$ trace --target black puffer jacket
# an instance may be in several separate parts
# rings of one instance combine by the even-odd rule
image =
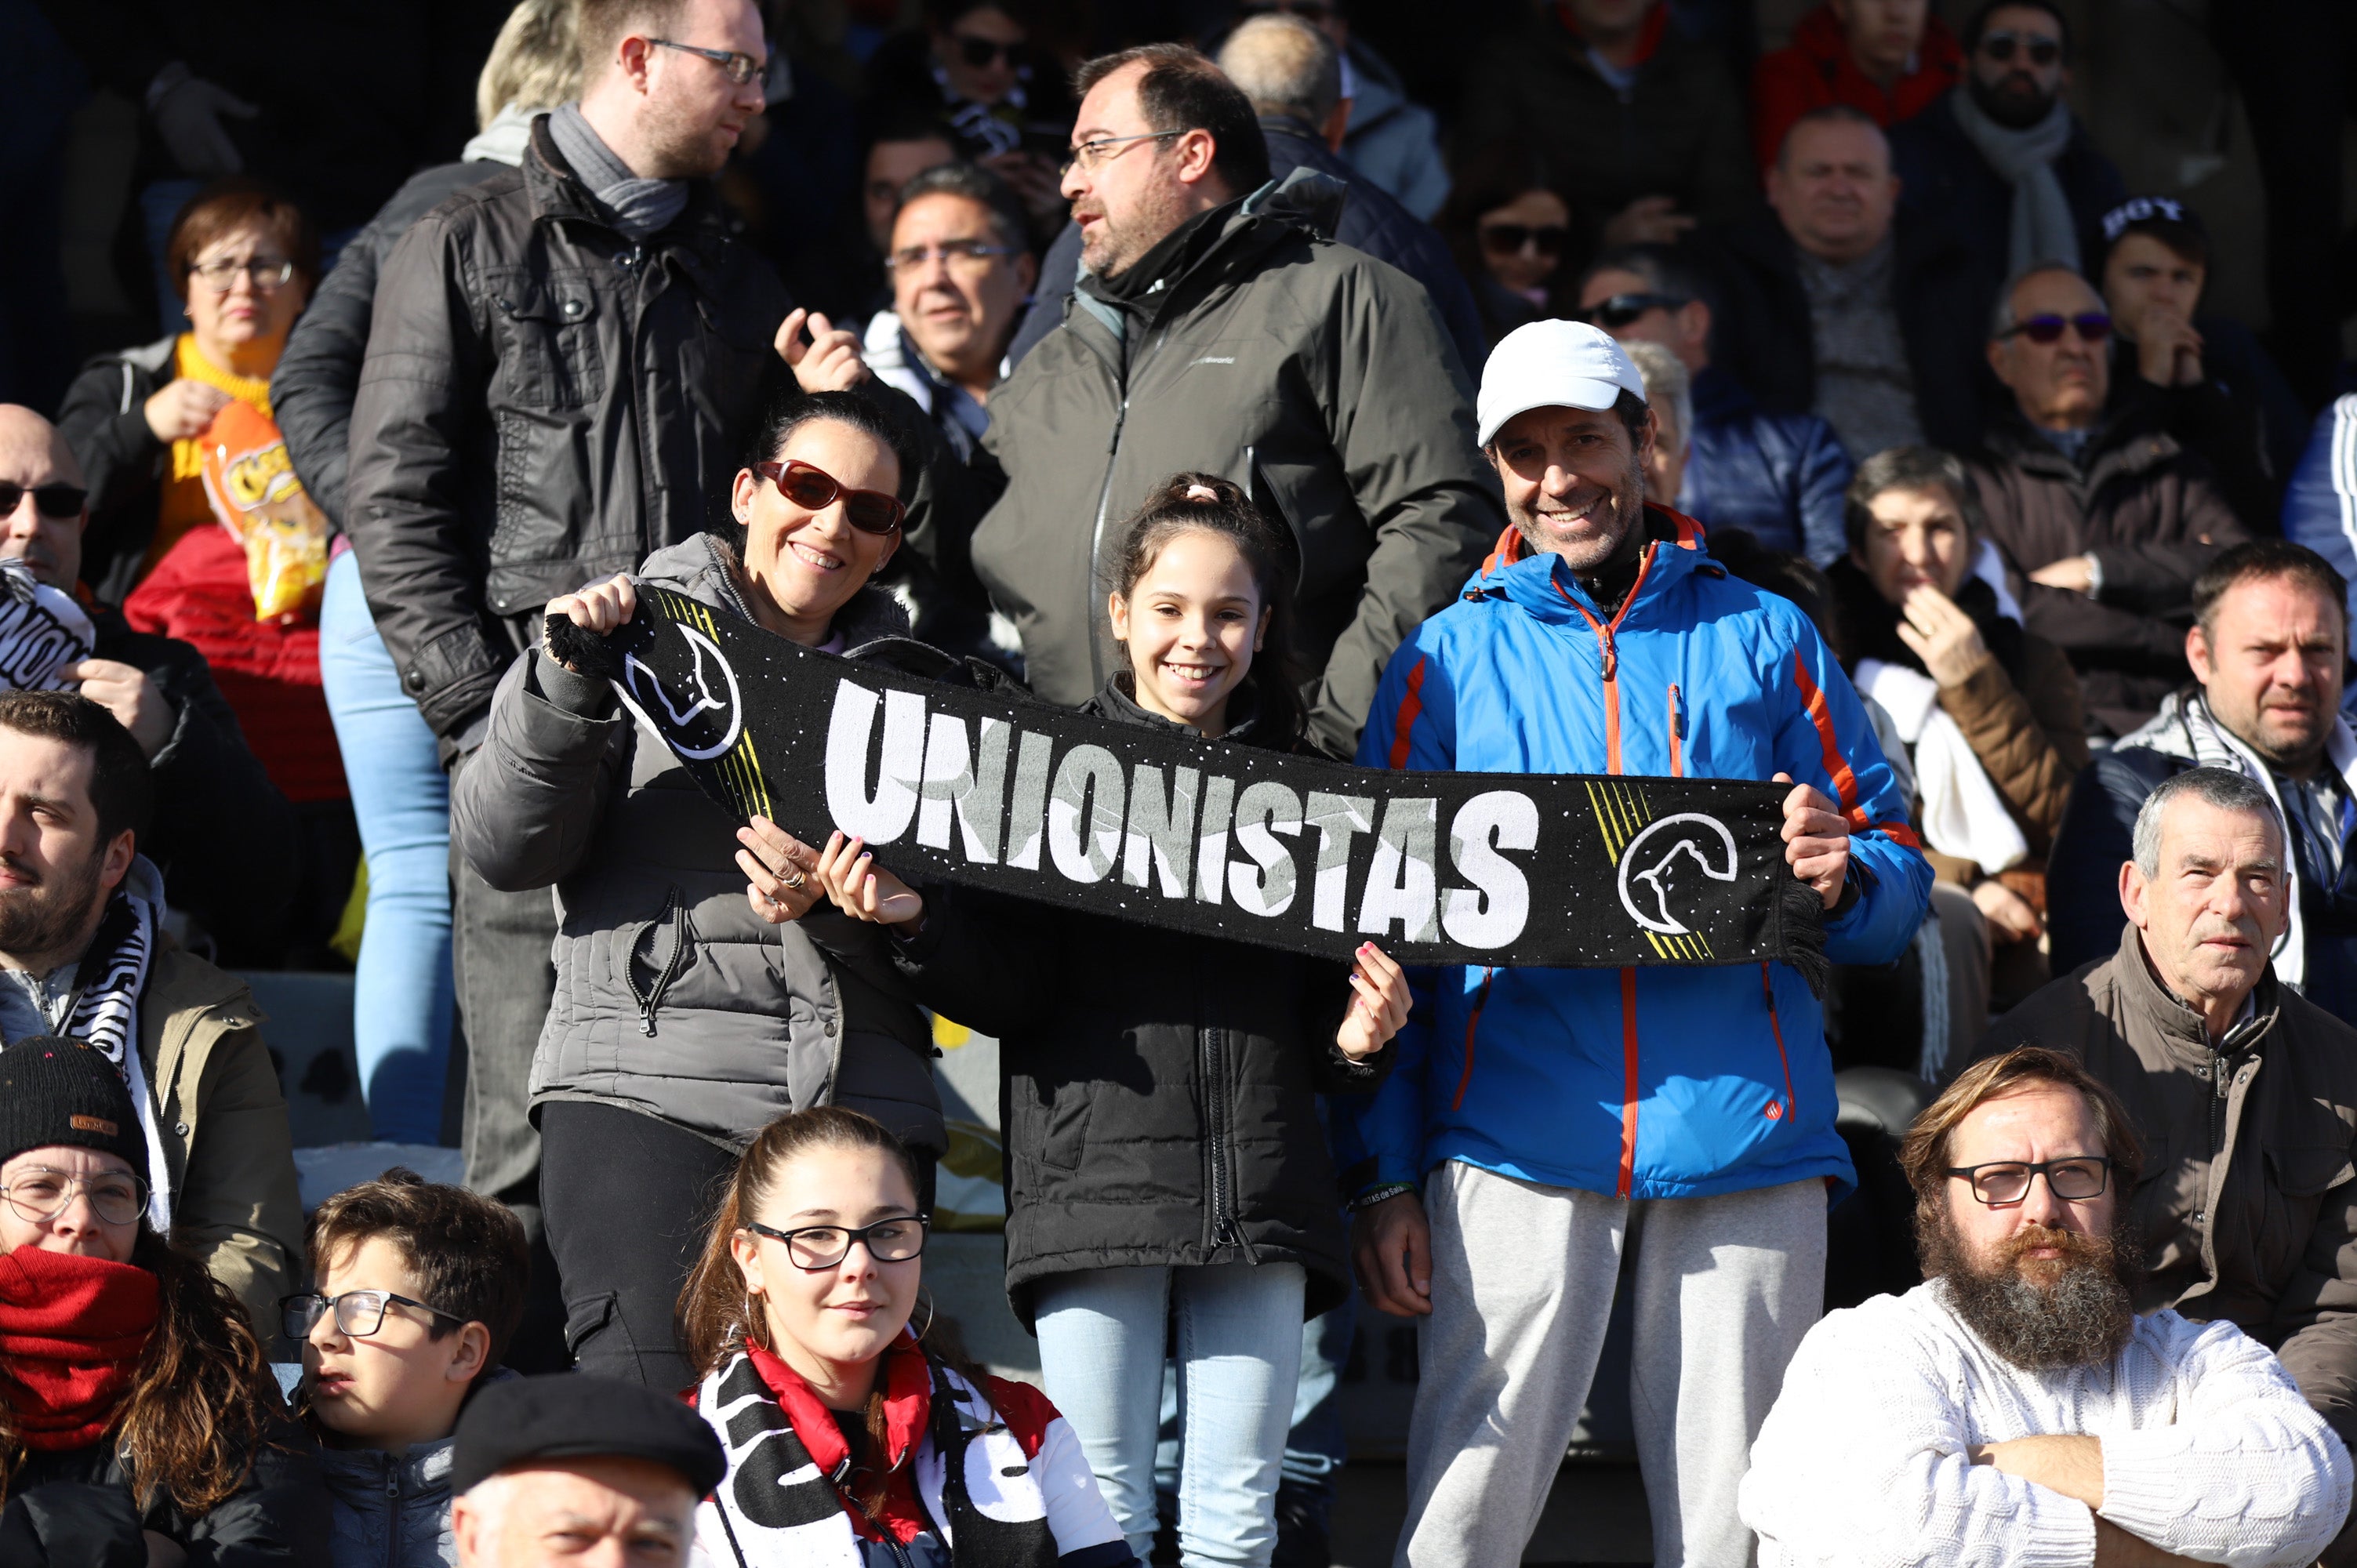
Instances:
[[[124,1466],[112,1444],[103,1442],[68,1451],[31,1453],[9,1477],[9,1502],[0,1523],[0,1563],[11,1568],[147,1562],[140,1532],[150,1530],[182,1547],[192,1568],[314,1568],[329,1561],[331,1509],[313,1438],[282,1412],[267,1421],[264,1442],[238,1491],[203,1515],[189,1518],[161,1489],[141,1509],[133,1497]]]
[[[1034,1282],[1060,1273],[1101,1267],[1293,1262],[1308,1268],[1310,1316],[1340,1304],[1349,1287],[1337,1185],[1313,1096],[1372,1089],[1394,1059],[1393,1047],[1353,1065],[1333,1045],[1351,993],[1344,966],[1230,941],[1167,931],[963,888],[931,887],[922,931],[897,948],[899,964],[920,1001],[1000,1040],[1007,1164],[1006,1287],[1018,1316],[1032,1322]],[[1082,711],[1118,723],[1163,725],[1113,685]],[[1230,738],[1251,743],[1250,725],[1230,731]]]
[[[481,714],[513,654],[534,645],[544,602],[701,532],[710,498],[725,497],[775,355],[770,340],[791,301],[772,271],[737,235],[716,188],[699,182],[683,214],[643,246],[615,231],[549,139],[545,116],[534,121],[524,162],[449,199],[404,234],[382,267],[351,424],[344,526],[356,545],[375,623],[408,691],[436,734],[455,738]]]

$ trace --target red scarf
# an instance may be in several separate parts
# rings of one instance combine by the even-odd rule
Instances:
[[[102,1437],[118,1415],[161,1309],[157,1276],[145,1268],[20,1245],[0,1260],[0,1380],[19,1435],[27,1449],[48,1452],[86,1446]]]

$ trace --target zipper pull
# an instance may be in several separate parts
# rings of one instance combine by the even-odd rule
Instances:
[[[1688,737],[1687,718],[1681,691],[1678,685],[1673,684],[1668,688],[1675,736],[1682,741]]]
[[[1609,630],[1599,634],[1602,661],[1602,678],[1609,682],[1615,679],[1617,667],[1617,652],[1612,636]]]

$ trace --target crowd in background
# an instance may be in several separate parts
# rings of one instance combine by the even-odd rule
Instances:
[[[2357,24],[2309,0],[2211,20],[2268,197],[2263,233],[2215,231],[2187,196],[2133,188],[2072,95],[2091,7],[2072,0],[1824,0],[1764,52],[1750,6],[1706,0],[1487,0],[1437,18],[1367,0],[933,1],[573,0],[192,13],[135,0],[0,0],[0,187],[20,220],[0,299],[0,1361],[16,1451],[0,1545],[59,1563],[76,1532],[178,1561],[525,1563],[507,1480],[608,1422],[605,1529],[740,1562],[1323,1563],[1341,1438],[1332,1388],[1361,1304],[1421,1321],[1403,1563],[1498,1563],[1521,1552],[1596,1378],[1630,1378],[1659,1562],[1886,1561],[1824,1529],[1831,1451],[1861,1474],[1980,1413],[1896,1398],[1856,1446],[1794,1442],[1874,1405],[1853,1368],[1996,1357],[2021,1443],[2186,1423],[2141,1391],[2091,1416],[2057,1383],[2114,1365],[2218,1390],[2219,1497],[2283,1525],[2251,1562],[2357,1562],[2345,1440],[2357,1427],[2357,736],[2342,714],[2357,555],[2357,412],[2340,349],[2357,278],[2339,222],[2339,158]],[[715,804],[618,702],[599,650],[652,586],[822,651],[1134,726],[1395,768],[1775,779],[1792,881],[1824,926],[1829,971],[1402,969],[1386,925],[1344,966],[899,878],[855,839],[813,843]],[[947,1129],[931,1065],[936,1016],[1001,1041],[1008,1301],[1041,1345],[1046,1396],[972,1367],[917,1296]],[[303,1215],[265,1027],[234,970],[352,970],[356,1053],[377,1138],[463,1146],[464,1189],[393,1173]],[[2058,1496],[2057,1535],[2201,1554],[2169,1454],[2104,1459],[1990,1439],[1864,1535],[1958,1543]],[[112,260],[138,329],[77,345],[59,261],[71,112],[93,90],[135,108],[138,142]],[[2229,254],[2265,273],[2264,332],[2209,303]],[[675,1431],[599,1377],[696,1396]],[[1598,1368],[1618,1293],[1641,1324],[1627,1366]]]

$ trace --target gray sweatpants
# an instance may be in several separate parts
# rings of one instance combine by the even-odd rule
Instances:
[[[1635,1201],[1530,1183],[1449,1161],[1432,1173],[1425,1189],[1433,1250],[1432,1315],[1420,1325],[1420,1379],[1407,1444],[1408,1510],[1394,1568],[1491,1568],[1519,1561],[1535,1527],[1594,1378],[1625,1246],[1634,1248],[1635,1334],[1630,1393],[1659,1568],[1739,1568],[1752,1560],[1753,1538],[1737,1516],[1736,1495],[1755,1438],[1802,1337],[1822,1313],[1827,1190],[1820,1179],[1710,1197]]]

